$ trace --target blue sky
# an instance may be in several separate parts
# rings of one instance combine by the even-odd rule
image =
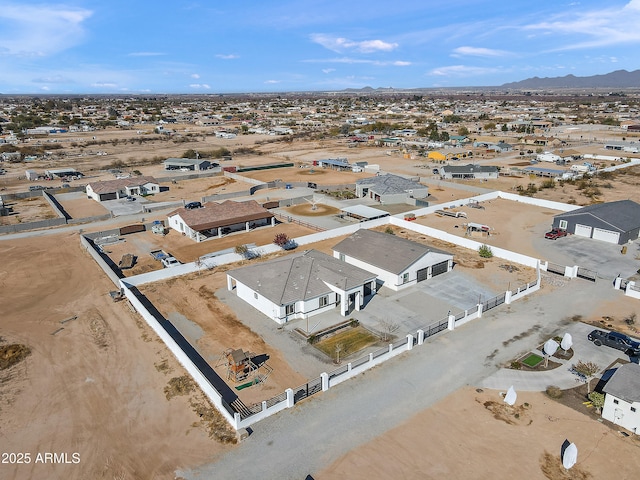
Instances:
[[[433,1],[405,0],[400,2],[311,0],[251,1],[202,0],[186,1],[109,0],[48,3],[0,0],[0,93],[212,93],[301,91],[372,87],[416,88],[421,87],[492,86],[531,77],[582,76],[607,73],[617,69],[635,70],[640,68],[640,0],[574,1]]]

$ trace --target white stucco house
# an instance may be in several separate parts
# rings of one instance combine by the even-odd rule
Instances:
[[[364,229],[360,229],[333,247],[334,257],[347,263],[377,274],[378,283],[393,290],[397,291],[451,270],[453,266],[453,255],[441,250],[405,239],[392,234]]]
[[[227,234],[240,231],[249,231],[256,228],[275,224],[275,218],[272,213],[253,200],[239,202],[228,200],[221,203],[206,203],[200,208],[189,209],[184,207],[175,210],[168,215],[168,226],[173,229],[198,242],[214,237],[221,237]]]
[[[113,180],[92,182],[87,185],[85,189],[87,196],[99,202],[109,200],[113,200],[126,197],[133,195],[144,195],[160,193],[160,185],[154,177],[148,176],[139,176],[137,177],[122,178]]]
[[[416,181],[395,175],[391,174],[383,175],[360,179],[356,180],[356,196],[361,198],[366,197],[376,200],[382,204],[405,203],[416,205],[416,200],[421,200],[426,203],[426,199],[429,194],[428,187]]]
[[[365,298],[374,295],[376,291],[376,275],[363,269],[352,266],[319,251],[310,250],[284,256],[268,261],[232,270],[227,273],[227,286],[230,291],[235,290],[237,296],[273,320],[280,324],[296,319],[302,319],[338,308],[341,315],[346,316],[354,309],[358,311],[363,307]]]
[[[602,412],[602,417],[636,434],[640,434],[640,365],[633,363],[630,363],[619,366],[603,388],[605,395],[605,401]]]

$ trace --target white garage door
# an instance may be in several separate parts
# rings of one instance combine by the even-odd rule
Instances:
[[[575,235],[586,237],[591,237],[592,227],[579,224],[576,224],[575,231]]]
[[[618,244],[619,239],[620,235],[619,232],[615,232],[598,228],[594,228],[593,239],[599,240],[611,243]]]

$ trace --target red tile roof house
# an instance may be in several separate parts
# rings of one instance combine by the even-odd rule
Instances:
[[[160,188],[159,184],[154,177],[148,176],[140,176],[104,181],[98,181],[90,183],[86,186],[86,190],[87,196],[99,202],[108,200],[112,200],[134,195],[142,195],[160,193]]]
[[[190,209],[180,208],[168,214],[168,226],[198,242],[214,237],[221,237],[226,234],[238,231],[247,231],[262,226],[275,225],[275,218],[273,214],[253,200],[238,202],[228,200],[222,203],[206,203],[200,208]]]

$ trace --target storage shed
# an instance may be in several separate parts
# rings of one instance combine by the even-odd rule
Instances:
[[[552,228],[560,229],[576,235],[621,245],[637,239],[640,232],[640,204],[629,200],[617,201],[591,205],[568,212],[564,212],[555,216],[553,221]]]

